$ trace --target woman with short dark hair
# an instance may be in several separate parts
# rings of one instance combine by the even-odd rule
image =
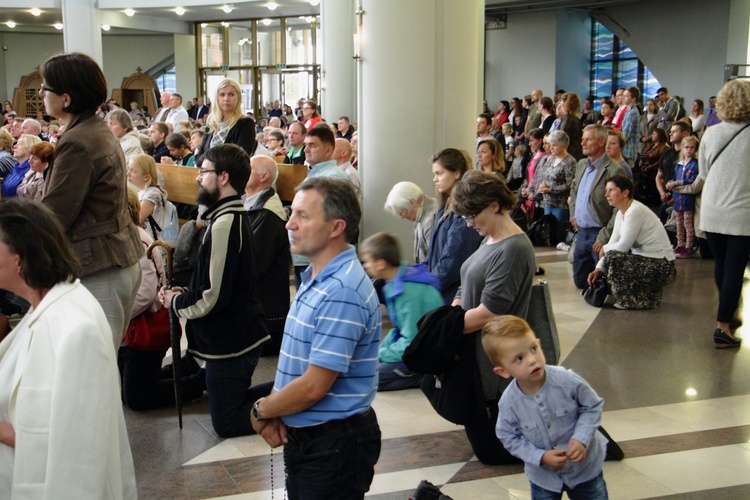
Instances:
[[[593,284],[601,275],[605,274],[610,291],[616,302],[614,306],[619,309],[652,309],[659,306],[662,295],[662,288],[671,280],[675,273],[673,250],[665,230],[658,218],[650,209],[633,198],[634,185],[631,178],[621,173],[610,178],[606,184],[606,198],[611,207],[617,209],[613,231],[608,243],[603,246],[599,253],[600,258],[595,270],[590,273],[587,280],[589,285]]]
[[[494,175],[474,170],[467,173],[457,182],[453,192],[453,208],[468,227],[484,239],[479,247],[462,265],[460,271],[461,283],[453,305],[461,306],[465,310],[463,334],[474,336],[475,345],[477,380],[481,381],[479,389],[483,397],[476,404],[474,420],[465,425],[465,430],[474,453],[482,463],[494,465],[519,462],[503,446],[495,434],[495,425],[498,414],[498,401],[508,382],[493,373],[493,367],[482,348],[480,330],[493,318],[499,315],[512,314],[523,318],[527,315],[536,265],[533,247],[525,233],[511,220],[510,213],[517,201],[505,182]]]
[[[79,281],[80,266],[57,218],[40,203],[24,199],[0,200],[0,287],[21,297],[31,304],[31,309],[0,345],[0,490],[9,498],[73,498],[132,499],[137,495],[133,463],[120,400],[119,381],[109,325],[102,309],[95,298]]]
[[[109,321],[114,349],[119,348],[130,315],[141,274],[138,259],[143,252],[136,228],[129,217],[125,171],[125,159],[121,146],[107,126],[95,113],[100,103],[107,99],[107,86],[102,70],[91,57],[80,53],[68,53],[54,56],[44,62],[40,70],[42,84],[39,93],[43,99],[47,113],[57,119],[66,126],[57,143],[53,158],[45,178],[45,193],[42,201],[58,218],[81,266],[81,282],[99,301]]]

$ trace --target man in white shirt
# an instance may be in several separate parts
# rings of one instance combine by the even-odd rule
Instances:
[[[160,96],[160,100],[161,106],[154,114],[152,118],[152,122],[164,122],[167,116],[171,112],[170,103],[171,93],[167,92],[163,92]]]
[[[179,122],[182,121],[189,120],[188,112],[182,104],[182,96],[178,93],[172,93],[169,101],[170,111],[164,121],[166,123],[171,123],[174,131],[179,131]]]

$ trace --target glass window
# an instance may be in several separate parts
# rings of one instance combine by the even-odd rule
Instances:
[[[300,17],[287,19],[286,46],[286,64],[312,64],[314,47],[312,37],[312,28],[315,17]]]
[[[620,60],[617,69],[617,74],[618,88],[635,86],[640,88],[639,81],[639,61],[636,59],[630,59],[626,60]]]
[[[157,83],[160,93],[167,92],[173,93],[176,92],[176,86],[175,67],[173,66],[156,79]]]
[[[217,22],[212,24],[201,24],[201,67],[218,67],[223,65],[223,27]]]
[[[246,21],[237,23],[230,23],[228,32],[229,52],[229,65],[234,67],[239,66],[249,66],[253,64],[253,51],[252,28],[252,21]]]
[[[264,66],[272,66],[283,62],[281,59],[281,23],[280,19],[264,19],[258,22],[258,37],[259,65]]]
[[[661,86],[656,78],[629,47],[602,24],[593,19],[592,25],[591,56],[590,93],[598,99],[595,105],[596,110],[600,108],[599,98],[611,96],[616,88],[635,86],[642,90],[641,97],[643,103],[655,95],[657,89]]]

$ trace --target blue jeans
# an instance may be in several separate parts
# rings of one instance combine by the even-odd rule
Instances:
[[[593,479],[584,483],[579,484],[575,488],[563,487],[563,491],[568,492],[568,497],[572,500],[608,500],[608,495],[606,485],[601,470],[600,473]],[[562,492],[555,492],[544,489],[531,483],[531,496],[532,500],[560,500],[562,497]]]
[[[379,378],[378,387],[378,391],[393,391],[419,387],[422,379],[422,374],[416,373],[411,371],[402,363],[390,363],[380,362],[378,365],[378,372]]]
[[[579,226],[573,254],[573,277],[574,285],[581,290],[587,287],[587,280],[588,276],[595,268],[599,258],[597,254],[593,251],[593,245],[596,241],[596,238],[600,228],[580,228]]]
[[[254,433],[250,418],[252,407],[256,398],[247,392],[251,385],[252,376],[260,358],[261,348],[258,347],[238,357],[222,360],[206,360],[206,388],[208,392],[210,415],[214,429],[219,436],[226,438],[250,434]]]
[[[289,441],[284,447],[284,457],[287,470],[287,492],[290,500],[311,500],[315,499],[336,500],[362,499],[369,488],[374,475],[374,466],[378,460],[381,448],[381,434],[374,410],[370,409],[368,411],[345,420],[340,420],[306,428],[288,428]]]

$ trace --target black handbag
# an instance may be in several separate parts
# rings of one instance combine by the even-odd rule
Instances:
[[[604,275],[601,275],[597,280],[583,291],[582,294],[587,303],[595,307],[602,307],[608,294],[608,288],[606,279]]]

